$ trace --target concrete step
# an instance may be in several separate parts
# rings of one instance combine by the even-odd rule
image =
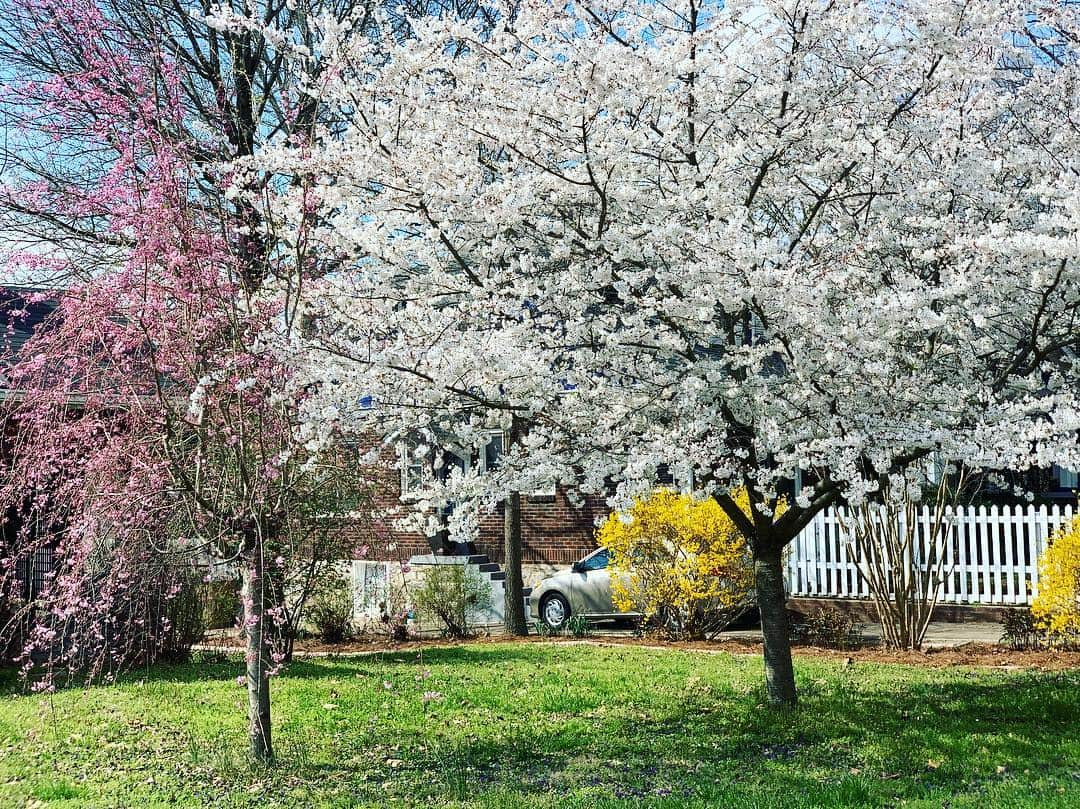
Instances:
[[[484,565],[490,563],[489,557],[485,554],[478,554],[476,555],[471,555],[467,557],[467,564]]]
[[[490,581],[494,582],[499,581],[505,581],[506,575],[504,571],[499,570],[490,572]]]
[[[487,573],[491,573],[496,572],[501,570],[501,566],[499,564],[491,562],[488,562],[479,564],[479,568],[481,572]]]

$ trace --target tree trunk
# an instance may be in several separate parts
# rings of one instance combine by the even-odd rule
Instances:
[[[270,667],[269,640],[267,635],[265,593],[266,588],[263,549],[260,542],[249,552],[250,556],[244,574],[244,624],[246,636],[246,681],[249,704],[249,747],[252,758],[258,763],[268,763],[273,757],[270,718],[270,686],[268,672]]]
[[[522,570],[521,499],[520,492],[514,491],[509,494],[504,503],[504,535],[505,577],[504,586],[505,598],[504,611],[505,629],[510,635],[525,636],[528,632],[524,604]]]
[[[786,600],[780,551],[761,554],[755,553],[754,563],[756,592],[762,626],[767,697],[770,704],[781,706],[794,706],[797,700],[790,644],[790,624],[786,608]]]

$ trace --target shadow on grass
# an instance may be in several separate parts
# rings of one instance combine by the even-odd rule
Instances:
[[[498,738],[470,740],[455,749],[452,760],[483,763],[470,778],[480,790],[489,784],[516,783],[519,793],[544,793],[573,784],[630,800],[666,796],[703,799],[710,805],[725,805],[724,794],[737,804],[746,797],[770,806],[869,805],[931,796],[942,805],[959,796],[973,796],[1007,778],[1053,778],[1070,786],[1073,799],[1080,790],[1080,767],[1060,745],[1071,741],[1080,718],[1079,681],[1075,674],[1024,674],[998,684],[978,682],[919,684],[899,695],[890,688],[863,690],[857,695],[842,689],[806,693],[798,710],[784,714],[763,706],[758,693],[712,705],[697,702],[660,717],[568,726],[540,734],[521,724],[509,728]],[[419,771],[439,772],[438,760],[416,761]]]
[[[416,669],[438,666],[446,688],[470,695],[465,684],[482,675],[497,699],[437,702],[421,710],[419,694],[385,697],[395,708],[387,714],[369,695],[368,713],[327,716],[318,712],[285,717],[277,736],[280,760],[274,778],[308,784],[315,799],[334,784],[359,800],[380,801],[395,794],[407,805],[491,797],[494,805],[571,805],[575,795],[583,806],[632,805],[645,801],[682,805],[795,807],[895,805],[900,801],[928,797],[940,806],[962,797],[973,800],[1012,783],[1019,793],[1027,790],[1020,778],[1047,789],[1070,791],[1055,803],[1014,805],[1068,805],[1080,789],[1074,732],[1080,721],[1080,673],[937,671],[920,677],[911,667],[799,663],[801,703],[793,712],[778,712],[764,706],[761,688],[746,689],[745,661],[715,657],[702,685],[687,686],[693,662],[681,656],[647,660],[642,652],[528,645],[435,648],[360,657],[295,661],[285,675],[294,684],[372,674],[376,693],[382,677],[395,675],[398,666]],[[232,681],[239,671],[240,660],[158,667],[128,678],[175,683]],[[624,682],[610,676],[622,658],[636,658],[637,671]]]
[[[508,644],[507,646],[435,646],[419,649],[382,651],[357,655],[344,654],[312,658],[297,657],[285,667],[284,677],[309,680],[340,677],[342,669],[380,671],[389,665],[413,665],[474,666],[544,660],[543,655],[538,656],[533,650],[553,647]],[[230,650],[221,652],[195,652],[188,662],[159,662],[149,666],[137,666],[126,671],[114,680],[119,684],[134,682],[193,683],[234,680],[243,669],[243,654],[239,651]],[[0,696],[29,693],[29,686],[15,667],[0,666]],[[86,688],[88,683],[78,678],[57,678],[57,689]],[[39,673],[33,673],[30,680],[36,680]]]
[[[379,776],[404,778],[410,795],[437,800],[506,789],[524,799],[559,793],[589,792],[631,802],[647,799],[700,800],[708,805],[829,806],[889,805],[898,800],[931,797],[942,806],[959,796],[973,796],[1020,772],[1067,782],[1077,777],[1059,744],[1070,739],[1077,719],[1076,677],[1035,674],[1020,676],[999,685],[965,682],[914,687],[900,697],[889,689],[807,694],[797,712],[779,713],[762,706],[758,694],[725,700],[710,711],[702,704],[682,706],[661,717],[577,722],[541,727],[523,721],[508,721],[498,734],[451,739],[423,729],[398,739],[402,762],[394,772]],[[322,763],[319,779],[355,782],[357,770]]]
[[[630,802],[646,799],[699,800],[711,805],[826,806],[891,805],[899,800],[929,797],[941,806],[960,796],[975,797],[1011,778],[1046,779],[1068,786],[1074,798],[1080,773],[1062,745],[1071,743],[1080,714],[1077,673],[1024,673],[1005,678],[989,673],[953,672],[928,682],[859,683],[855,674],[815,681],[803,671],[803,699],[797,711],[778,712],[764,706],[760,689],[747,694],[690,695],[683,699],[649,705],[652,715],[594,717],[591,712],[499,717],[499,727],[458,735],[443,731],[460,715],[449,707],[424,724],[398,731],[394,771],[380,771],[377,779],[403,779],[410,795],[435,799],[503,790],[524,799],[580,790]],[[355,782],[362,770],[328,763],[320,764],[320,780]],[[471,663],[473,654],[445,649],[438,662]],[[505,652],[498,659],[515,659]]]

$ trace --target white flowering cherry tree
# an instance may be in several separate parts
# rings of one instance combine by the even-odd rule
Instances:
[[[516,417],[530,427],[493,475],[451,477],[454,496],[488,502],[554,479],[583,491],[615,491],[614,505],[653,484],[659,464],[679,463],[703,495],[715,497],[750,540],[754,555],[769,701],[786,705],[796,701],[782,574],[782,551],[816,512],[838,501],[857,503],[931,451],[975,467],[1018,468],[1053,462],[1077,466],[1080,319],[1077,63],[1070,46],[1080,32],[1075,9],[1051,7],[1038,20],[997,1],[642,3],[559,4],[526,1],[490,12],[497,25],[481,27],[435,18],[414,19],[411,39],[349,37],[326,25],[321,47],[339,67],[309,90],[348,122],[320,133],[310,154],[281,153],[278,164],[313,177],[320,226],[307,236],[342,269],[308,291],[310,372],[336,416],[369,394],[377,405],[357,426],[389,439],[418,429],[478,446],[491,419]],[[272,215],[284,230],[304,213],[299,191],[287,189],[272,201]],[[750,492],[751,510],[743,513],[728,493],[742,485]],[[453,530],[469,531],[469,509],[459,508]]]

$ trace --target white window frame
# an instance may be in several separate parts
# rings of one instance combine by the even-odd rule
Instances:
[[[488,472],[486,447],[490,444],[493,438],[498,437],[501,443],[500,457],[507,451],[507,435],[505,430],[499,429],[486,430],[488,440],[479,455],[480,469],[481,474]],[[553,482],[548,486],[529,491],[522,493],[529,497],[554,497],[557,492],[557,485]]]
[[[420,499],[421,492],[435,480],[434,457],[429,463],[426,455],[419,464],[409,451],[409,440],[398,441],[399,470],[400,478],[400,496],[402,500],[413,501]],[[466,470],[472,469],[471,459],[455,449],[433,445],[431,449],[432,453],[442,453],[446,455],[451,455],[462,461]],[[414,487],[410,480],[410,468],[420,466],[420,479],[418,487]]]
[[[364,617],[375,621],[379,616],[379,604],[389,598],[393,585],[392,567],[400,563],[370,560],[353,560],[352,565],[352,588],[354,617]]]
[[[506,452],[506,434],[504,430],[498,429],[486,431],[487,440],[478,453],[478,464],[481,474],[485,473],[489,471],[487,460],[487,447],[491,444],[493,439],[498,438],[500,442],[500,447],[499,458]]]
[[[400,481],[401,500],[416,501],[421,491],[435,480],[434,470],[429,463],[418,463],[409,452],[409,440],[401,440],[397,444]],[[466,472],[477,470],[481,475],[489,471],[486,448],[496,436],[501,441],[500,457],[506,450],[507,435],[503,429],[492,429],[484,432],[488,439],[484,446],[475,455],[471,453],[467,456],[457,449],[442,447],[432,447],[433,452],[441,452],[453,455],[463,463]],[[557,484],[553,481],[550,486],[522,493],[531,497],[554,497],[557,492]],[[421,478],[419,487],[413,487],[410,478],[410,469],[419,466]]]

